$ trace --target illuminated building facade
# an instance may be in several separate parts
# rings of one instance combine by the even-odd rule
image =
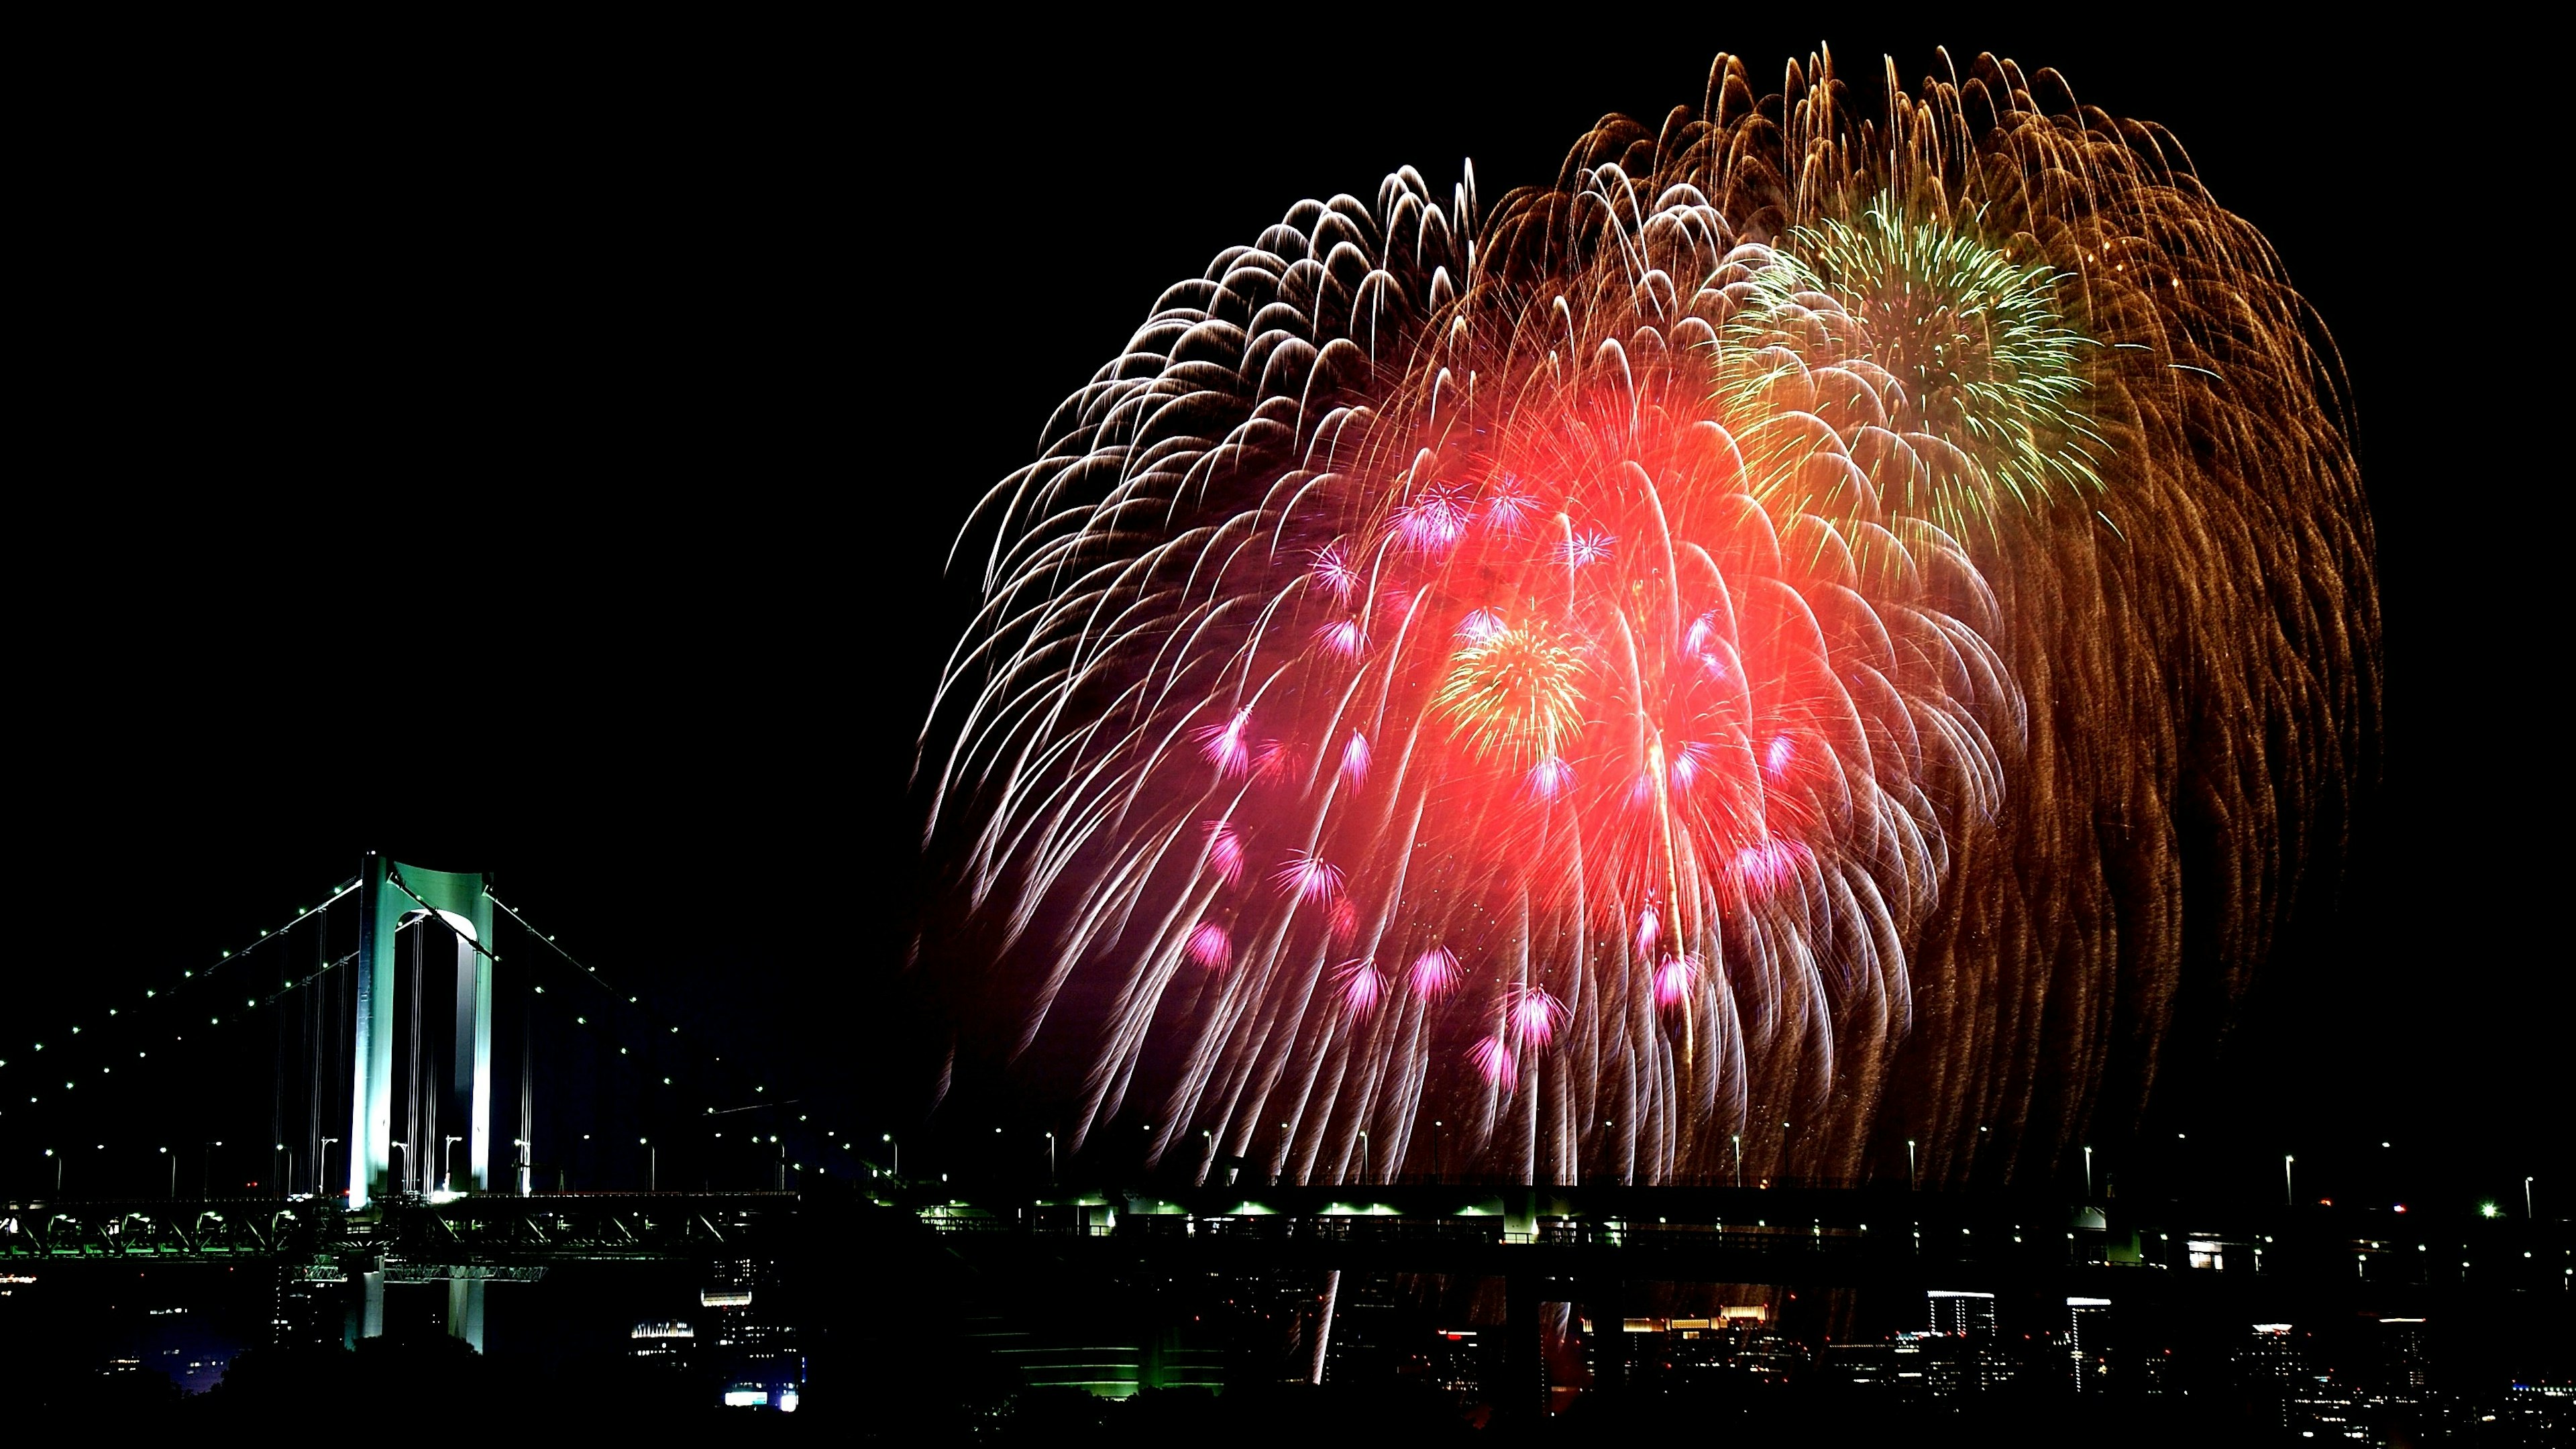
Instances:
[[[2069,1317],[2068,1347],[2073,1368],[2074,1387],[2078,1393],[2099,1393],[2108,1387],[2112,1334],[2111,1299],[2069,1296],[2066,1300]]]
[[[795,1328],[781,1316],[774,1265],[755,1259],[721,1260],[711,1265],[709,1281],[699,1294],[704,1326],[691,1328],[691,1349],[708,1357],[701,1361],[720,1367],[727,1382],[722,1402],[731,1407],[763,1407],[792,1412],[800,1398],[806,1370]]]
[[[1933,1333],[1961,1336],[1992,1335],[1996,1332],[1995,1295],[1989,1292],[1931,1290],[1927,1292],[1928,1330]]]

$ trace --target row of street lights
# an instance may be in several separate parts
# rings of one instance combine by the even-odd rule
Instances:
[[[209,1140],[201,1143],[201,1197],[210,1196],[211,1150],[225,1146],[223,1140]],[[58,1197],[62,1193],[67,1156],[53,1148],[45,1148],[44,1156],[54,1161],[56,1168],[55,1192]],[[177,1177],[179,1158],[166,1145],[156,1148],[157,1154],[168,1158],[170,1174],[169,1196],[175,1200],[177,1196]],[[106,1151],[106,1143],[96,1144],[96,1151]]]

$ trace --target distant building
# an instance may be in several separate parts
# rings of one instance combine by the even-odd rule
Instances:
[[[1991,1336],[1996,1332],[1997,1323],[1994,1294],[1988,1292],[1933,1290],[1927,1292],[1928,1328],[1931,1333],[1965,1336],[1981,1334]]]
[[[804,1381],[804,1361],[795,1327],[783,1317],[772,1264],[756,1260],[724,1260],[711,1265],[710,1279],[699,1295],[701,1308],[707,1311],[704,1328],[691,1328],[690,1345],[698,1360],[718,1369],[728,1381],[722,1402],[733,1407],[766,1407],[790,1412],[796,1407]]]
[[[2420,1401],[2428,1388],[2428,1366],[2426,1348],[2426,1321],[2421,1318],[2381,1318],[2382,1391],[2393,1400],[2410,1403]]]
[[[289,1261],[278,1264],[270,1321],[270,1343],[277,1348],[302,1349],[346,1346],[354,1328],[342,1310],[340,1300],[347,1275],[332,1260],[323,1257],[308,1263]]]
[[[1487,1337],[1475,1328],[1435,1328],[1421,1357],[1422,1368],[1429,1381],[1449,1392],[1469,1396],[1482,1395],[1499,1365],[1493,1361],[1497,1345],[1488,1342]]]
[[[2069,1296],[2065,1301],[2069,1312],[2068,1342],[2076,1392],[2095,1393],[2106,1390],[2112,1342],[2111,1299]]]
[[[2233,1357],[2239,1378],[2252,1386],[2288,1392],[2310,1377],[2303,1342],[2293,1331],[2293,1325],[2286,1323],[2262,1323],[2253,1325],[2249,1335]]]
[[[653,1367],[675,1373],[685,1372],[693,1362],[697,1334],[692,1325],[685,1322],[665,1321],[637,1323],[631,1331],[628,1356]]]

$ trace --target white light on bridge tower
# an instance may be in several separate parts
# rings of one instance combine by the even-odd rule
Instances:
[[[493,910],[486,876],[430,870],[397,863],[371,851],[362,874],[354,1030],[352,1118],[348,1144],[348,1209],[359,1210],[393,1185],[395,937],[407,918],[436,913],[417,928],[437,933],[423,945],[434,950],[440,937],[452,944],[455,964],[453,1070],[447,1081],[467,1087],[468,1189],[481,1192],[490,1188],[491,1018],[492,971],[483,950],[493,938]],[[424,984],[422,1005],[439,998]]]

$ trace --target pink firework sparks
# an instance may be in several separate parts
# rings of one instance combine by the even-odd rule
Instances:
[[[1195,734],[1209,761],[1225,775],[1240,775],[1248,769],[1251,758],[1251,748],[1248,736],[1250,710],[1239,710],[1226,724],[1204,726]]]
[[[1714,614],[1701,614],[1686,630],[1684,644],[1685,652],[1696,655],[1705,654],[1710,640],[1714,635]]]
[[[1651,959],[1660,940],[1660,914],[1651,904],[1640,909],[1636,929],[1636,948],[1639,955]]]
[[[1338,970],[1340,995],[1346,1007],[1355,1014],[1366,1014],[1375,1007],[1383,993],[1384,983],[1373,962],[1365,958],[1344,963]]]
[[[1656,971],[1654,979],[1654,995],[1658,1006],[1668,1008],[1679,1004],[1688,995],[1696,974],[1696,964],[1692,957],[1684,956],[1667,956]]]
[[[1480,1038],[1469,1050],[1470,1059],[1487,1082],[1507,1093],[1512,1091],[1516,1085],[1517,1063],[1513,1050],[1498,1033]]]
[[[1257,777],[1265,781],[1276,781],[1295,777],[1303,767],[1306,752],[1292,741],[1268,740],[1253,755],[1253,769]]]
[[[1687,744],[1674,756],[1670,768],[1672,784],[1676,791],[1686,791],[1695,783],[1704,767],[1707,751],[1702,744]]]
[[[1441,553],[1453,547],[1465,533],[1470,515],[1456,488],[1442,486],[1430,490],[1395,513],[1395,532],[1411,549],[1423,553]]]
[[[1333,940],[1339,943],[1346,943],[1356,934],[1358,919],[1356,906],[1347,894],[1336,894],[1327,907],[1328,929]]]
[[[1340,895],[1343,879],[1342,871],[1309,852],[1300,851],[1292,853],[1272,880],[1282,891],[1307,901],[1321,901]]]
[[[1349,737],[1342,752],[1340,768],[1345,782],[1355,787],[1364,782],[1370,765],[1371,753],[1366,737],[1355,729]]]
[[[1487,495],[1484,507],[1484,518],[1488,527],[1504,533],[1517,533],[1537,511],[1537,502],[1516,477],[1505,475]]]
[[[1356,658],[1362,651],[1367,641],[1357,620],[1345,619],[1324,626],[1316,631],[1318,642],[1329,651],[1344,658]]]
[[[1784,733],[1773,737],[1766,749],[1764,759],[1764,769],[1767,776],[1776,781],[1784,776],[1795,758],[1795,746],[1790,736]]]
[[[1211,867],[1223,883],[1231,885],[1239,881],[1244,865],[1244,844],[1241,836],[1228,821],[1213,821],[1206,826],[1209,836],[1208,859]]]
[[[1747,888],[1769,891],[1777,888],[1791,879],[1800,869],[1804,853],[1795,843],[1769,838],[1740,849],[1735,858],[1735,870]]]
[[[1532,1047],[1544,1047],[1551,1041],[1556,1027],[1567,1013],[1562,1003],[1545,991],[1534,987],[1523,990],[1513,1005],[1510,1018],[1512,1029],[1522,1043]]]
[[[1561,758],[1551,756],[1539,761],[1529,772],[1528,787],[1532,795],[1541,800],[1554,800],[1572,786],[1574,777],[1572,766]]]
[[[1461,622],[1456,633],[1461,640],[1472,645],[1488,642],[1508,631],[1503,619],[1491,609],[1480,608],[1471,612]]]
[[[1221,970],[1229,963],[1231,954],[1230,934],[1224,925],[1214,922],[1201,922],[1189,933],[1184,952],[1190,960],[1210,970]]]
[[[1428,996],[1444,994],[1455,987],[1459,978],[1459,964],[1456,956],[1445,947],[1435,946],[1421,953],[1412,964],[1410,975],[1412,986],[1416,991]]]
[[[1342,544],[1337,542],[1316,553],[1312,572],[1317,582],[1337,599],[1346,603],[1362,583],[1359,574],[1349,563]]]
[[[1587,531],[1571,535],[1558,546],[1559,557],[1565,563],[1577,567],[1603,562],[1609,559],[1616,540],[1614,536],[1596,531]]]

